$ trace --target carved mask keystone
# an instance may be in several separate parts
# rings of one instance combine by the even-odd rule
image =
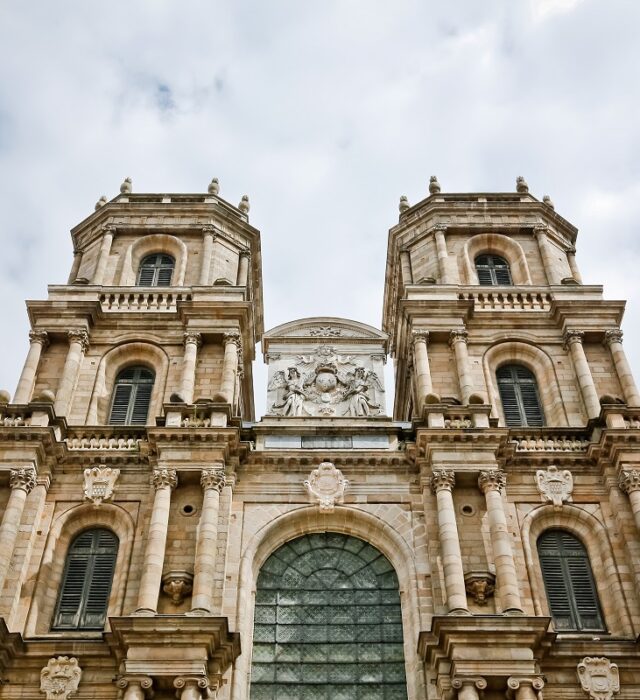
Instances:
[[[591,700],[611,700],[620,691],[620,687],[618,667],[615,663],[611,663],[606,657],[585,657],[577,666],[577,673],[583,690]]]
[[[325,511],[330,512],[334,510],[335,505],[343,502],[344,498],[344,493],[349,484],[340,471],[330,462],[324,462],[311,472],[308,479],[303,482],[312,503],[317,503],[321,511]]]
[[[42,668],[40,691],[45,694],[47,700],[65,700],[71,695],[77,691],[82,673],[81,669],[78,664],[78,659],[73,657],[59,656],[60,657],[50,659],[46,667]]]

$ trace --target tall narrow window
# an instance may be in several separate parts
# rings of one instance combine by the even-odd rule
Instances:
[[[376,549],[360,539],[336,533],[317,533],[303,536],[288,542],[270,556],[261,569],[257,583],[250,700],[407,700],[403,645],[402,620],[397,576],[388,559]]]
[[[145,367],[133,366],[122,371],[118,374],[113,392],[109,423],[113,425],[145,425],[147,421],[155,376],[153,372]]]
[[[82,533],[74,539],[67,554],[64,571],[62,587],[59,594],[53,629],[103,629],[107,613],[108,602],[112,584],[118,547],[118,539],[111,531],[104,529],[92,529]]]
[[[557,631],[581,631],[604,630],[603,619],[588,555],[582,542],[565,530],[556,529],[544,532],[538,539],[537,547],[550,610]]]
[[[141,263],[138,273],[137,286],[143,286],[162,287],[170,285],[175,265],[175,261],[173,257],[169,255],[157,253],[146,256]]]
[[[499,368],[496,374],[505,418],[507,426],[539,427],[544,425],[544,417],[540,401],[536,379],[530,370],[520,365],[506,365]]]
[[[509,285],[513,285],[509,265],[506,260],[499,256],[491,254],[484,254],[475,258],[475,265],[480,285],[486,286]]]

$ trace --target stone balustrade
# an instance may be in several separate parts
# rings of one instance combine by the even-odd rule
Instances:
[[[103,312],[139,312],[143,311],[158,312],[171,312],[176,311],[178,302],[185,301],[191,301],[192,295],[186,291],[173,290],[169,292],[151,291],[134,288],[117,288],[110,292],[100,294],[99,299]]]
[[[515,445],[516,452],[577,452],[586,451],[591,442],[584,436],[570,436],[572,435],[548,437],[531,435],[529,436],[518,436],[512,441]]]
[[[551,294],[545,292],[531,291],[523,292],[491,291],[475,291],[460,292],[458,299],[473,301],[475,311],[491,310],[546,311],[550,309],[552,300]]]
[[[132,431],[123,432],[108,426],[102,428],[93,428],[89,430],[80,428],[76,429],[69,429],[64,441],[69,450],[112,450],[137,451],[144,432]]]

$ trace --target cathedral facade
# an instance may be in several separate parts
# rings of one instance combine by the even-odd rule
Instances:
[[[576,228],[557,213],[550,199],[536,200],[521,177],[512,193],[445,194],[432,177],[427,198],[413,206],[401,198],[399,222],[389,231],[382,328],[331,316],[301,319],[264,331],[259,231],[248,223],[248,198],[236,207],[221,198],[215,179],[204,194],[136,194],[127,179],[113,200],[100,199],[94,212],[72,230],[74,261],[67,285],[50,286],[47,301],[27,301],[31,344],[14,396],[0,392],[0,698],[99,699],[342,700],[603,700],[640,698],[640,396],[625,356],[620,328],[625,303],[604,300],[601,287],[583,284],[575,259]],[[259,340],[268,370],[267,407],[257,422],[251,367]],[[395,396],[385,397],[384,366],[390,356],[394,362]]]

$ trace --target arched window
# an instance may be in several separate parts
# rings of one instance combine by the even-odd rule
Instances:
[[[155,376],[152,371],[144,367],[133,366],[123,370],[118,374],[113,391],[109,422],[113,425],[146,425]]]
[[[550,610],[557,631],[583,631],[604,630],[602,614],[587,552],[581,541],[568,531],[556,529],[546,531],[538,538],[537,547]]]
[[[501,401],[507,426],[539,427],[544,425],[544,417],[540,401],[536,379],[530,370],[521,365],[503,365],[496,373]]]
[[[142,261],[138,272],[137,285],[142,286],[162,287],[170,285],[175,265],[175,261],[173,257],[169,255],[158,253],[145,256]]]
[[[506,260],[499,256],[491,254],[484,254],[476,257],[475,264],[477,274],[480,285],[486,286],[509,285],[513,285],[509,265]]]
[[[106,617],[109,597],[112,584],[118,547],[118,538],[108,529],[92,529],[82,533],[74,539],[68,551],[64,570],[62,587],[59,594],[54,621],[53,629],[103,629]]]
[[[289,542],[274,552],[263,565],[257,583],[251,679],[251,700],[278,700],[286,698],[330,700],[337,698],[383,700],[406,700],[407,692],[403,646],[402,620],[397,576],[388,559],[372,546],[357,538],[335,533],[318,533],[303,536]]]

